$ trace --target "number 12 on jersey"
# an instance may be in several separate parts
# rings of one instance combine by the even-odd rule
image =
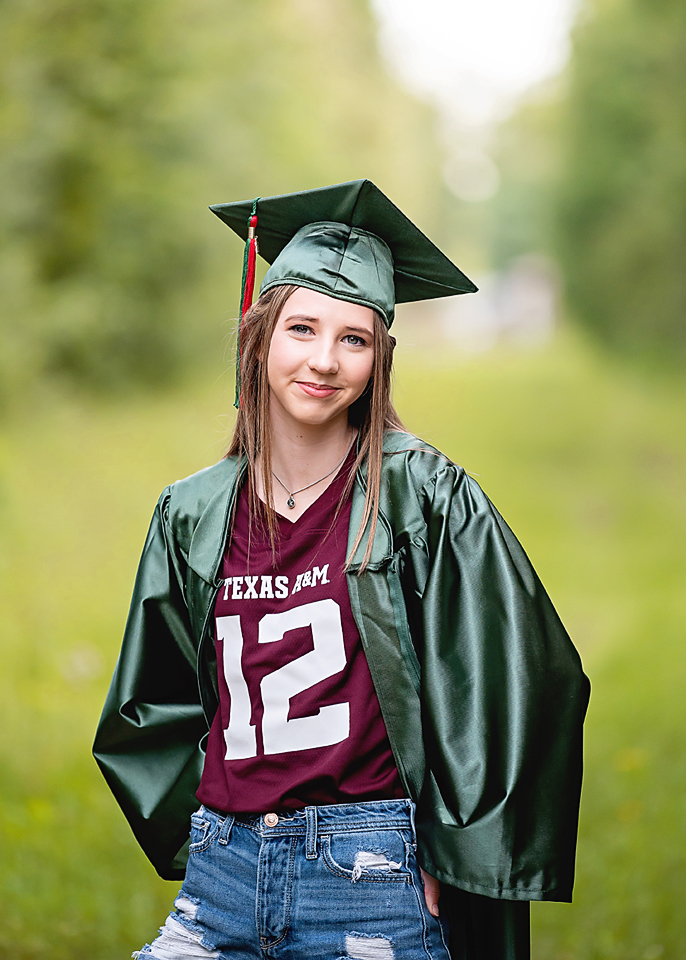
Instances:
[[[266,614],[258,623],[258,643],[270,643],[282,641],[286,632],[296,629],[310,627],[312,634],[314,649],[264,676],[260,684],[260,692],[263,706],[262,736],[264,754],[277,754],[333,745],[347,738],[350,731],[350,706],[348,702],[324,705],[312,716],[288,719],[291,698],[341,671],[346,666],[346,659],[340,609],[334,599],[324,599],[272,614]],[[257,755],[256,728],[251,723],[251,699],[242,666],[243,638],[239,615],[216,617],[217,636],[223,645],[223,670],[230,697],[230,719],[224,733],[226,747],[225,760],[248,759]]]

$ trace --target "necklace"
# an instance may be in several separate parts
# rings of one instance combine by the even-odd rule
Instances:
[[[346,459],[349,453],[356,436],[356,434],[351,441],[349,446],[340,462],[330,471],[322,477],[315,481],[295,491],[290,491],[279,477],[272,471],[273,476],[286,492],[288,494],[287,505],[291,509],[295,508],[296,504],[294,497],[298,494],[312,487],[326,479],[339,469]]]

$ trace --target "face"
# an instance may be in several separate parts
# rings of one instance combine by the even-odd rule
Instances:
[[[268,356],[268,377],[270,389],[270,406],[277,415],[301,424],[322,425],[347,416],[347,409],[363,393],[373,369],[373,342],[374,314],[371,308],[330,297],[300,286],[287,300],[275,325]]]

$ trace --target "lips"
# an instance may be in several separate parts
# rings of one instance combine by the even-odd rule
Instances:
[[[338,392],[339,388],[324,384],[319,384],[310,382],[296,381],[302,391],[309,396],[319,398],[327,398]]]

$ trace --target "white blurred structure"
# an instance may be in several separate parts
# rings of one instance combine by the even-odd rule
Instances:
[[[479,290],[478,294],[449,298],[442,301],[439,313],[441,326],[445,336],[466,352],[479,353],[489,349],[500,342],[509,342],[522,347],[537,347],[549,341],[555,328],[558,296],[558,278],[552,263],[545,258],[532,255],[516,259],[504,272],[490,274],[476,280]]]
[[[441,341],[450,343],[465,355],[477,355],[488,351],[498,345],[508,344],[521,349],[536,349],[548,343],[555,330],[558,312],[559,280],[555,265],[545,257],[532,255],[517,258],[503,271],[475,278],[479,293],[398,306],[398,338],[403,346],[434,347]]]

